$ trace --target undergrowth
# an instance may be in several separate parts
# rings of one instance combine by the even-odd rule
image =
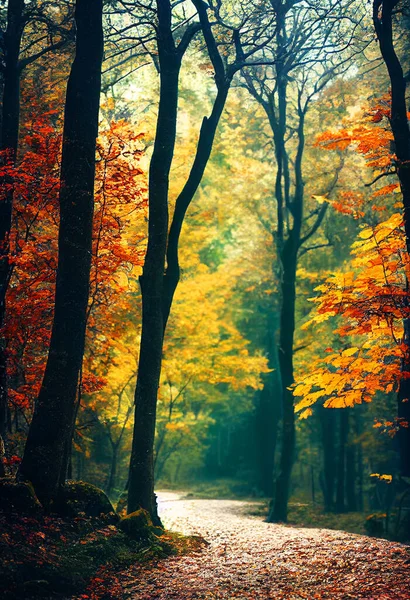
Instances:
[[[72,596],[94,599],[110,599],[110,588],[115,586],[116,579],[121,570],[133,565],[156,561],[172,554],[182,554],[197,550],[205,543],[201,538],[181,536],[177,534],[166,532],[160,537],[151,535],[149,540],[135,541],[112,525],[107,525],[102,519],[76,518],[69,520],[49,516],[36,518],[14,514],[0,517],[0,554],[2,558],[0,566],[0,595],[3,600],[17,600],[41,597],[46,598],[66,598]]]

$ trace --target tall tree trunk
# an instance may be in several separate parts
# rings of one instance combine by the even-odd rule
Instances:
[[[299,104],[297,134],[298,144],[294,164],[295,188],[292,200],[293,227],[288,232],[286,240],[283,244],[278,236],[278,248],[282,269],[279,348],[278,350],[282,389],[282,442],[280,462],[280,471],[275,484],[275,496],[272,511],[268,520],[272,522],[287,522],[287,512],[291,477],[294,461],[296,436],[295,427],[294,400],[292,388],[294,381],[293,354],[295,327],[296,293],[296,275],[298,260],[298,253],[301,242],[301,230],[303,217],[304,195],[304,184],[302,174],[302,164],[305,140],[304,133],[305,113]],[[287,173],[289,160],[284,143],[286,127],[286,118],[275,135],[275,146],[282,148],[282,158],[284,166],[284,201],[290,206],[290,185]],[[284,83],[282,92],[279,85],[279,103],[283,104],[282,112],[286,113],[286,87]]]
[[[157,38],[160,72],[160,96],[156,135],[149,176],[149,215],[147,252],[140,282],[142,297],[142,330],[139,362],[135,395],[135,415],[128,494],[128,512],[132,512],[141,507],[149,511],[154,522],[159,522],[154,491],[154,447],[157,395],[160,379],[162,357],[163,339],[174,295],[179,279],[178,244],[184,217],[203,176],[212,148],[217,126],[224,107],[230,84],[235,70],[226,74],[207,16],[205,2],[194,0],[200,18],[203,34],[216,72],[215,79],[218,91],[210,117],[203,120],[196,153],[189,177],[181,193],[177,199],[168,238],[168,204],[169,174],[175,145],[178,97],[178,80],[182,58],[192,38],[199,29],[199,24],[193,24],[186,31],[179,45],[175,46],[172,31],[172,8],[169,0],[157,0],[158,21]],[[165,257],[167,261],[167,268],[164,276]]]
[[[314,466],[312,465],[310,466],[311,486],[311,495],[312,503],[314,504],[316,503],[315,484],[315,473]]]
[[[143,272],[140,278],[140,283],[142,298],[142,329],[135,399],[135,415],[129,479],[128,500],[128,513],[132,512],[141,507],[148,511],[154,520],[158,520],[154,490],[154,448],[157,396],[160,379],[164,330],[163,307],[164,272],[168,230],[168,203],[169,175],[175,146],[178,99],[178,83],[181,60],[175,48],[171,27],[171,6],[168,0],[158,0],[158,47],[160,70],[160,91],[159,108],[155,141],[149,172],[149,210],[148,243]]]
[[[380,50],[388,71],[391,84],[391,114],[390,123],[394,139],[397,159],[396,167],[402,193],[407,252],[410,254],[410,130],[407,116],[406,101],[406,83],[401,64],[394,48],[392,14],[398,3],[397,0],[373,0],[373,23],[380,46]],[[410,368],[410,316],[404,319],[404,329],[403,342],[406,347],[406,355],[402,364],[402,371],[407,374],[401,381],[398,396],[398,419],[405,424],[399,427],[398,433],[401,470],[403,476],[410,476],[410,380],[409,376]],[[410,314],[410,302],[407,298],[407,308]]]
[[[287,509],[291,475],[294,462],[295,444],[295,428],[294,399],[291,387],[294,382],[293,369],[293,349],[295,325],[296,282],[297,250],[291,233],[285,243],[282,254],[283,276],[281,290],[282,301],[280,319],[279,354],[279,360],[282,388],[282,443],[280,459],[279,472],[275,485],[275,495],[272,512],[268,520],[272,522],[287,522]]]
[[[410,318],[405,318],[403,324],[403,330],[404,334],[403,341],[406,347],[406,357],[402,362],[402,371],[407,375],[400,380],[398,398],[398,413],[399,426],[398,434],[400,462],[400,470],[402,475],[406,477],[410,477],[410,376]],[[406,301],[410,306],[410,300]],[[410,252],[410,245],[407,251]]]
[[[281,411],[281,387],[278,378],[278,369],[265,375],[263,389],[259,392],[257,397],[256,418],[256,438],[258,446],[259,487],[266,497],[272,497],[274,490],[274,476],[275,458],[279,420]],[[273,368],[270,362],[269,363],[270,368]]]
[[[332,512],[334,508],[335,476],[335,424],[336,414],[334,410],[324,408],[323,406],[318,406],[321,431],[321,439],[323,454],[323,486],[324,506],[325,512]]]
[[[56,285],[54,318],[48,358],[44,377],[29,431],[22,463],[20,467],[20,477],[31,481],[41,501],[48,505],[52,502],[63,482],[61,474],[66,472],[68,456],[66,449],[71,435],[75,412],[78,381],[83,358],[91,260],[96,140],[98,132],[98,121],[103,49],[102,0],[76,0],[75,17],[77,30],[75,58],[72,65],[67,88],[64,125],[61,173],[59,251]]]
[[[348,511],[352,512],[357,510],[356,481],[357,477],[356,458],[356,446],[352,439],[349,439],[347,444],[346,453],[346,473],[345,477],[346,493],[346,503]],[[345,411],[349,412],[348,407]]]
[[[255,402],[255,438],[257,446],[258,472],[259,487],[266,496],[272,498],[274,491],[274,480],[275,458],[279,424],[281,416],[282,399],[281,394],[282,390],[281,385],[277,351],[278,316],[278,308],[275,302],[268,306],[268,314],[266,326],[266,334],[265,345],[268,361],[268,365],[271,371],[262,377],[263,385],[262,390],[257,392]]]
[[[346,466],[346,446],[348,437],[349,425],[349,413],[347,409],[341,409],[339,412],[339,443],[337,459],[337,473],[336,496],[336,512],[341,513],[345,512],[346,508],[345,503],[345,488]]]
[[[354,421],[354,433],[356,441],[357,465],[357,511],[363,511],[364,507],[363,488],[363,477],[364,473],[363,456],[363,446],[361,437],[363,433],[363,417],[362,412],[366,408],[356,406],[353,413]]]
[[[107,495],[110,497],[115,487],[117,478],[118,454],[119,446],[116,444],[112,444],[112,455],[109,476],[106,491]]]
[[[210,117],[204,117],[201,128],[194,162],[187,181],[177,199],[170,229],[167,251],[167,267],[164,282],[163,305],[163,320],[164,332],[168,320],[175,291],[179,282],[180,272],[178,254],[179,239],[186,212],[201,182],[207,164],[210,157],[218,124],[223,111],[230,87],[231,76],[220,84]]]
[[[3,90],[0,141],[1,161],[11,166],[15,166],[18,143],[20,104],[19,100],[20,92],[20,82],[19,59],[22,35],[24,26],[23,22],[24,0],[9,0],[7,12],[7,25],[3,42],[4,52]],[[8,404],[7,367],[7,344],[3,334],[6,308],[6,294],[10,277],[9,248],[9,238],[12,220],[13,188],[12,178],[6,176],[0,183],[0,327],[0,477],[5,474],[4,460],[5,456],[5,439],[7,432],[7,408]]]

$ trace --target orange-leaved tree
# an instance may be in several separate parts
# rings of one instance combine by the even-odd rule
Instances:
[[[399,192],[400,182],[394,181],[377,189],[367,198],[363,194],[350,192],[333,206],[338,210],[356,217],[365,215],[365,211],[370,208],[369,225],[359,233],[359,240],[353,246],[352,270],[331,275],[317,290],[322,294],[316,299],[317,307],[311,322],[319,323],[332,317],[339,317],[336,334],[341,336],[339,352],[329,348],[326,356],[317,362],[312,374],[300,381],[294,391],[296,396],[303,396],[296,409],[305,409],[304,417],[311,412],[309,407],[319,399],[325,400],[325,406],[341,408],[364,402],[369,402],[377,391],[384,392],[398,391],[398,418],[392,418],[390,425],[404,441],[402,445],[402,473],[406,474],[406,459],[403,455],[408,434],[407,398],[402,395],[408,381],[409,348],[407,341],[406,327],[409,317],[408,294],[408,251],[403,214],[395,213],[381,223],[377,223],[377,214],[388,210],[389,203],[396,208],[402,205],[394,201],[394,192]],[[375,176],[368,186],[397,173],[398,160],[393,142],[394,136],[389,125],[392,119],[390,96],[384,96],[367,113],[362,122],[336,132],[326,132],[318,137],[318,143],[331,150],[353,144],[357,152],[364,156],[367,166],[374,170]]]
[[[2,170],[11,169],[15,187],[15,201],[10,249],[12,269],[7,299],[9,308],[5,326],[5,333],[10,341],[8,351],[9,400],[11,445],[10,453],[20,453],[21,431],[31,419],[34,401],[39,391],[44,371],[51,330],[57,257],[59,170],[61,151],[61,133],[57,111],[48,106],[37,106],[34,95],[28,98],[33,114],[24,124],[24,156],[17,166],[4,166]],[[112,122],[106,131],[101,132],[98,143],[90,298],[87,317],[86,355],[82,371],[78,397],[98,391],[106,382],[101,364],[109,361],[113,346],[125,328],[121,315],[133,299],[128,293],[128,278],[143,262],[146,201],[140,165],[141,151],[139,136],[124,122]],[[128,243],[127,237],[135,236],[135,230],[140,231],[141,249]]]
[[[359,232],[359,240],[353,244],[353,259],[349,270],[342,270],[329,276],[324,283],[315,288],[320,294],[315,300],[316,306],[313,316],[303,327],[317,324],[329,319],[334,319],[338,325],[334,333],[340,338],[337,343],[339,350],[328,347],[322,358],[318,359],[310,374],[298,382],[293,394],[304,397],[297,404],[297,410],[306,409],[310,412],[309,407],[320,399],[325,400],[325,407],[338,408],[350,407],[363,402],[369,402],[377,391],[388,392],[398,388],[401,375],[401,361],[405,357],[406,347],[402,342],[403,332],[403,319],[408,315],[406,284],[406,275],[408,271],[408,256],[405,250],[402,216],[395,212],[389,219],[373,227],[366,227]]]

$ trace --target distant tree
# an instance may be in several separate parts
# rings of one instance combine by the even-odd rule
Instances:
[[[280,281],[281,291],[278,343],[278,358],[281,380],[282,424],[282,442],[279,471],[275,483],[274,499],[269,521],[287,521],[287,508],[290,481],[295,451],[295,425],[293,392],[294,372],[293,359],[294,349],[296,295],[296,270],[300,256],[318,246],[307,244],[320,228],[329,205],[325,202],[305,216],[304,172],[305,126],[306,116],[317,95],[334,78],[346,69],[347,59],[352,57],[353,49],[346,55],[345,51],[360,22],[360,16],[351,23],[347,14],[353,9],[352,1],[346,6],[339,1],[307,6],[297,3],[272,0],[277,19],[275,35],[270,43],[266,45],[263,52],[266,60],[272,63],[274,67],[260,67],[244,72],[245,85],[258,103],[263,107],[272,131],[276,168],[274,196],[276,219],[271,215],[265,219],[265,224],[272,236],[280,263],[274,266],[273,276]],[[323,182],[318,192],[326,197],[336,185],[343,162],[341,160],[327,181]]]

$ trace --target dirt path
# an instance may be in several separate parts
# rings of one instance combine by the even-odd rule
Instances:
[[[148,569],[132,569],[123,575],[123,597],[135,600],[196,599],[209,599],[276,600],[325,599],[410,600],[410,548],[397,543],[346,533],[321,529],[301,529],[288,526],[267,524],[260,519],[247,516],[248,503],[238,501],[181,499],[177,494],[163,493],[160,497],[159,509],[166,527],[187,534],[200,534],[208,540],[209,546],[201,552],[189,556],[169,558]]]

